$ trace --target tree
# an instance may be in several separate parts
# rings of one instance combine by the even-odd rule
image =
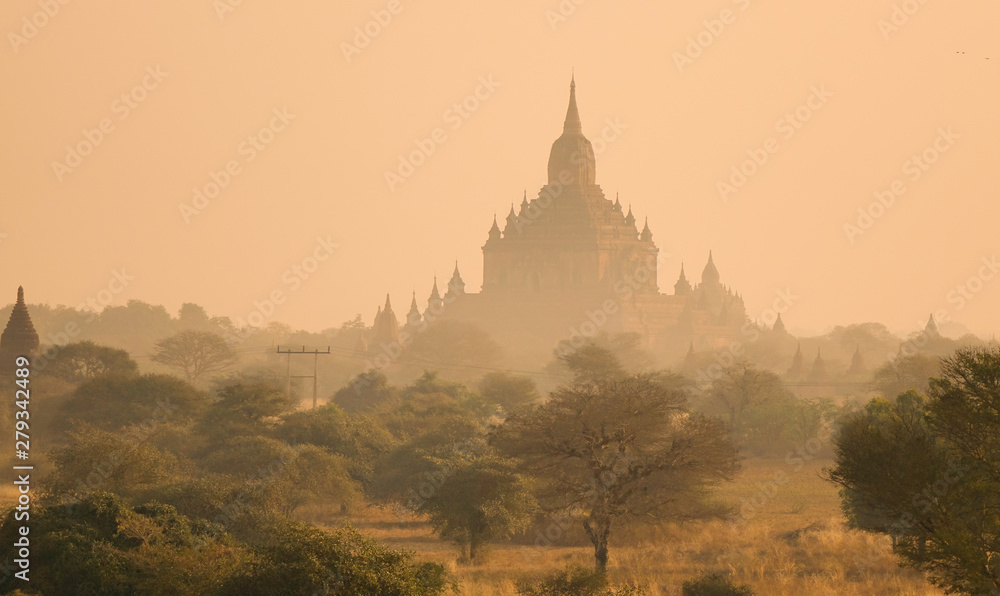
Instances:
[[[254,559],[226,582],[218,592],[222,596],[269,596],[275,594],[358,594],[386,596],[436,596],[444,594],[449,584],[445,570],[441,566],[431,563],[414,563],[412,554],[391,550],[350,528],[327,532],[300,522],[277,520],[262,528],[267,540],[253,546]]]
[[[207,374],[223,371],[235,364],[239,358],[223,337],[210,332],[187,330],[158,342],[151,360],[182,371],[189,382],[197,383]]]
[[[102,491],[84,497],[72,510],[56,505],[31,505],[30,535],[24,538],[30,542],[31,557],[30,582],[9,580],[0,583],[0,593],[9,593],[22,586],[33,594],[71,594],[83,596],[129,596],[139,594],[216,594],[219,585],[244,565],[249,554],[223,533],[212,534],[211,524],[198,520],[189,520],[168,506],[152,503],[131,507],[121,498]],[[12,562],[18,557],[16,543],[24,536],[19,533],[25,522],[15,519],[16,512],[10,507],[0,523],[0,557]],[[202,544],[200,549],[193,548],[196,543]]]
[[[950,593],[993,594],[1000,592],[1000,457],[1000,349],[994,348],[962,348],[943,361],[939,378],[930,380],[928,399],[911,390],[891,402],[882,398],[871,401],[864,410],[847,418],[835,440],[836,465],[829,473],[830,479],[841,487],[841,499],[850,524],[867,531],[888,534],[893,538],[893,549],[908,565],[928,573],[932,581]]]
[[[98,376],[110,374],[117,374],[128,375],[138,373],[138,365],[125,350],[99,345],[89,341],[84,341],[65,345],[61,348],[54,359],[46,365],[46,373],[71,383],[80,383]]]
[[[213,327],[213,323],[207,312],[202,306],[192,303],[183,303],[178,312],[178,320],[179,326],[183,329],[205,330]]]
[[[133,424],[184,421],[198,416],[207,406],[209,399],[207,394],[198,390],[186,382],[173,376],[158,374],[139,375],[125,374],[111,374],[95,378],[80,385],[62,409],[62,414],[66,419],[84,421],[102,429],[115,430]]]
[[[637,333],[618,333],[612,334],[602,331],[587,339],[579,346],[574,348],[570,340],[562,340],[555,349],[556,364],[546,367],[556,373],[567,368],[575,374],[588,370],[597,375],[600,371],[592,367],[581,368],[587,358],[592,355],[598,355],[597,360],[603,360],[604,356],[599,354],[611,354],[617,363],[617,367],[626,372],[639,372],[651,369],[655,361],[650,353],[642,347],[642,337]]]
[[[374,369],[359,374],[346,385],[335,392],[332,401],[348,412],[354,413],[370,410],[379,406],[394,398],[397,393],[396,389],[390,385],[386,376],[380,370]]]
[[[748,408],[765,403],[780,396],[785,392],[777,375],[770,371],[759,369],[751,362],[744,360],[722,369],[721,375],[713,381],[706,394],[707,401],[723,409],[727,416],[731,430],[736,431],[739,427],[744,413]]]
[[[486,544],[491,541],[508,538],[527,527],[535,510],[535,502],[525,478],[518,474],[516,461],[490,452],[481,454],[470,451],[458,451],[447,458],[429,458],[432,478],[438,478],[432,494],[424,498],[422,494],[416,497],[419,503],[416,511],[427,515],[432,527],[444,538],[454,541],[462,551],[462,559],[471,562],[478,561]],[[423,478],[417,476],[414,484]]]
[[[483,398],[491,403],[499,405],[508,413],[513,411],[520,407],[536,401],[539,397],[535,382],[530,378],[500,371],[489,373],[483,376],[479,383],[479,391]]]
[[[218,392],[219,399],[209,407],[202,422],[202,426],[208,435],[217,440],[240,435],[258,435],[270,432],[280,421],[281,416],[295,410],[296,403],[285,392],[269,383],[263,382],[241,383],[225,387]]]
[[[508,418],[496,431],[495,441],[506,453],[521,458],[524,469],[532,473],[539,483],[540,506],[551,512],[582,513],[584,530],[594,546],[596,569],[603,572],[608,564],[608,545],[613,525],[628,517],[652,520],[676,519],[709,513],[705,491],[718,481],[732,479],[739,468],[736,453],[722,422],[688,412],[685,395],[657,383],[653,375],[641,373],[597,379],[584,375],[575,384],[555,390],[548,402]],[[605,352],[605,363],[616,360],[610,352]]]
[[[139,426],[129,428],[117,433],[102,431],[87,425],[81,425],[69,434],[72,441],[49,454],[55,469],[43,480],[44,494],[47,500],[67,504],[82,500],[97,492],[108,492],[123,495],[131,495],[175,479],[181,470],[175,455],[161,451],[150,444],[153,430]]]
[[[315,410],[293,412],[285,417],[275,433],[278,437],[292,444],[308,444],[317,445],[347,458],[350,472],[352,477],[363,484],[369,483],[373,477],[375,461],[381,456],[396,445],[396,439],[372,417],[359,414],[347,414],[334,404],[327,404]]]
[[[930,378],[938,375],[940,371],[941,361],[938,357],[920,353],[909,356],[900,355],[881,366],[874,374],[871,383],[871,388],[885,398],[890,400],[912,388],[922,395],[928,395]]]
[[[332,501],[346,507],[355,501],[359,493],[357,485],[348,475],[346,458],[331,453],[316,445],[301,445],[295,446],[262,436],[237,436],[216,447],[206,459],[205,465],[210,471],[235,475],[242,478],[251,478],[254,484],[268,485],[274,489],[278,499],[276,505],[284,515],[289,515],[301,506],[320,501]]]

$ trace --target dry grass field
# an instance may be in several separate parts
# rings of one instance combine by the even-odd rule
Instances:
[[[832,464],[829,460],[809,462],[799,469],[780,460],[747,460],[741,478],[721,489],[721,497],[737,503],[757,499],[756,512],[749,509],[739,523],[716,521],[638,529],[627,537],[612,538],[610,574],[614,582],[634,582],[645,587],[649,596],[679,595],[682,582],[704,572],[728,572],[737,582],[751,585],[759,596],[851,596],[936,596],[944,593],[930,586],[919,573],[899,567],[885,540],[844,528],[836,488],[820,477],[823,468]],[[530,539],[523,545],[496,545],[485,562],[474,566],[456,565],[457,552],[452,544],[437,539],[426,524],[377,509],[366,509],[349,518],[353,526],[395,548],[413,550],[419,559],[441,563],[459,580],[459,594],[466,596],[493,595],[514,596],[516,579],[538,577],[572,564],[592,567],[593,555],[575,527],[548,546],[536,547]],[[329,526],[341,525],[348,519],[328,516],[322,509],[302,511],[303,519]],[[778,471],[786,473],[788,482],[779,488],[769,483]]]

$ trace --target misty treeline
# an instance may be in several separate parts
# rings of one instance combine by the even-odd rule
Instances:
[[[137,363],[129,349],[85,340],[62,345],[33,381],[33,434],[46,447],[40,498],[31,511],[34,579],[27,589],[5,577],[0,592],[99,594],[189,593],[208,594],[294,594],[443,594],[453,581],[443,567],[391,549],[349,527],[365,507],[379,506],[403,522],[423,519],[442,538],[454,543],[459,563],[476,564],[499,542],[516,548],[528,563],[541,549],[587,545],[593,550],[593,570],[571,569],[519,582],[521,594],[642,594],[639,586],[609,586],[606,573],[615,548],[629,544],[641,525],[733,518],[738,507],[719,498],[715,488],[739,475],[743,457],[830,459],[830,479],[840,484],[849,523],[866,531],[890,535],[903,561],[928,572],[933,581],[966,593],[978,593],[996,579],[996,462],[1000,460],[1000,357],[994,344],[963,348],[940,359],[941,337],[872,369],[851,395],[805,396],[781,369],[744,357],[709,370],[719,352],[701,352],[673,370],[661,368],[635,335],[600,335],[573,349],[559,348],[541,373],[479,369],[460,381],[432,371],[367,370],[347,378],[318,410],[303,409],[299,395],[288,395],[280,364],[242,355],[208,322],[201,328],[181,311],[146,347],[149,362]],[[491,346],[478,332],[448,326],[423,344],[427,359],[456,336],[468,345]],[[718,574],[685,583],[685,594],[748,594]],[[195,376],[182,362],[196,348],[219,365]],[[304,520],[319,507],[338,529],[326,530]],[[0,529],[0,544],[13,544],[15,527],[9,510]],[[856,343],[872,327],[834,329]],[[334,331],[347,334],[364,327],[356,320]],[[785,340],[763,334],[761,342]],[[14,425],[7,413],[3,431]]]

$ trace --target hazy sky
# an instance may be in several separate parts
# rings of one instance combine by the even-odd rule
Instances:
[[[183,301],[198,302],[214,314],[245,318],[276,289],[287,298],[269,318],[312,330],[338,325],[360,311],[368,323],[389,291],[398,314],[406,311],[413,288],[423,308],[434,275],[448,279],[457,258],[469,289],[479,290],[482,250],[492,218],[544,185],[549,148],[561,131],[573,67],[585,133],[597,146],[597,182],[648,221],[663,255],[660,288],[670,292],[682,260],[697,279],[711,248],[724,282],[743,293],[752,318],[789,287],[798,298],[784,317],[791,331],[820,331],[832,325],[875,320],[898,330],[914,328],[938,309],[980,333],[1000,330],[1000,274],[983,264],[1000,254],[997,164],[1000,160],[1000,4],[995,0],[790,2],[745,0],[684,3],[584,1],[279,3],[260,0],[136,3],[5,0],[0,12],[3,125],[0,302],[13,301],[17,284],[25,284],[29,302],[75,305],[117,288],[112,305],[135,298],[177,309]],[[719,190],[743,161],[770,149],[767,161],[737,189]],[[435,149],[391,189],[386,178],[418,145]],[[894,184],[903,193],[860,225],[858,211]],[[212,191],[213,176],[228,184],[212,200],[193,205],[194,188]],[[295,276],[292,267],[330,252],[312,273]],[[67,160],[67,144],[89,155]],[[202,208],[184,220],[180,204]],[[926,152],[930,165],[910,161]]]

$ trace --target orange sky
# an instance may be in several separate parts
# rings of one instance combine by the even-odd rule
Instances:
[[[434,274],[448,278],[456,259],[471,290],[481,284],[482,246],[493,217],[543,186],[549,146],[562,130],[571,68],[575,70],[584,132],[597,146],[597,182],[648,221],[662,253],[661,288],[670,291],[682,261],[697,278],[711,248],[724,281],[743,293],[751,317],[765,309],[783,289],[800,297],[783,317],[792,332],[818,332],[835,325],[874,320],[908,331],[936,310],[982,334],[1000,330],[1000,275],[982,263],[999,254],[1000,197],[995,166],[1000,160],[1000,5],[994,0],[944,1],[846,0],[834,3],[737,0],[685,3],[583,1],[279,3],[247,0],[228,11],[228,0],[156,4],[6,0],[0,12],[4,142],[0,162],[2,192],[0,301],[13,300],[17,284],[24,284],[29,302],[77,305],[113,285],[115,305],[135,298],[176,308],[195,301],[213,313],[245,318],[276,289],[287,298],[269,318],[312,330],[335,326],[361,311],[368,323],[387,292],[404,313],[414,287],[423,308]],[[419,143],[434,150],[391,189],[385,178]],[[895,183],[901,194],[861,229],[858,212]],[[744,159],[768,157],[736,191],[718,189]],[[225,187],[191,214],[194,191],[214,182]],[[94,151],[67,166],[67,145]],[[377,35],[349,49],[364,28]],[[931,165],[913,163],[926,149]]]

